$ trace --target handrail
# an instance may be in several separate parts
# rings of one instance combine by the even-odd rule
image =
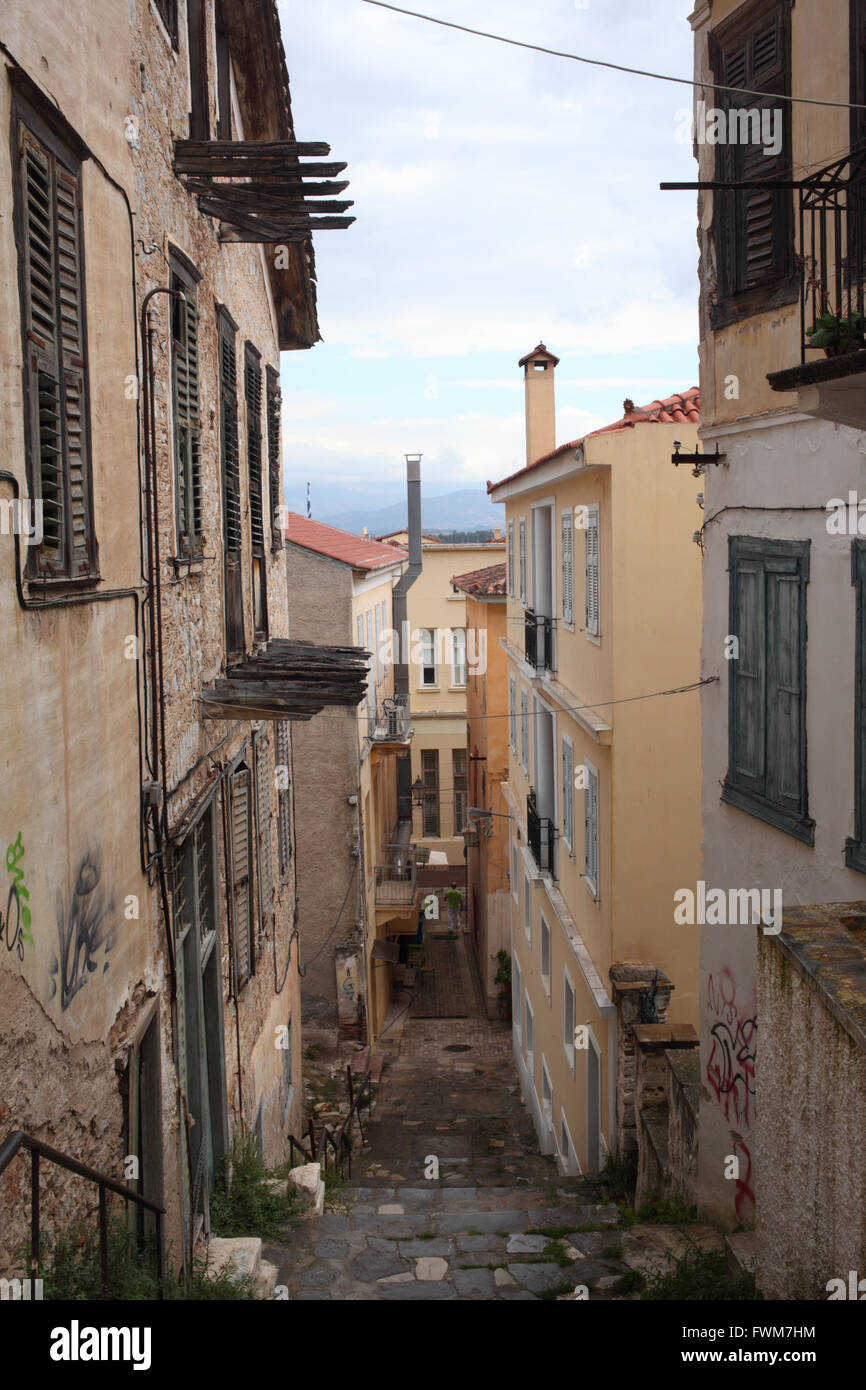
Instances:
[[[99,1190],[99,1217],[100,1251],[103,1297],[108,1298],[108,1259],[106,1190],[110,1191],[153,1212],[156,1218],[156,1256],[159,1296],[162,1297],[162,1234],[161,1219],[165,1212],[164,1207],[104,1173],[74,1159],[24,1131],[16,1130],[10,1133],[0,1146],[0,1175],[24,1147],[31,1155],[31,1226],[30,1279],[39,1279],[40,1251],[39,1161],[42,1158],[97,1185]]]
[[[357,1117],[362,1143],[364,1142],[364,1133],[361,1118],[361,1099],[371,1082],[372,1065],[369,1064],[356,1094],[354,1089],[350,1064],[346,1068],[349,1099],[349,1109],[338,1131],[334,1132],[327,1124],[323,1124],[322,1131],[317,1144],[316,1140],[314,1120],[309,1120],[312,1160],[320,1163],[327,1173],[328,1153],[328,1145],[334,1152],[334,1167],[339,1170],[342,1166],[343,1157],[345,1153],[349,1176],[351,1177],[352,1144],[349,1133],[353,1117]],[[371,1111],[371,1103],[368,1097],[368,1115]]]

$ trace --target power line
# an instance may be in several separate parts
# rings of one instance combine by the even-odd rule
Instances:
[[[510,38],[397,6],[381,0],[363,0],[363,2],[475,36],[482,37],[509,45],[602,68],[688,86],[694,89],[710,89],[717,92],[729,92],[765,98],[770,94],[777,100],[800,104],[841,108],[847,110],[866,110],[866,105],[793,96],[745,88],[724,86],[710,81],[698,81],[635,68]]]

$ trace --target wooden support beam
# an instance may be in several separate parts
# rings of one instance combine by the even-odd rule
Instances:
[[[258,177],[282,175],[326,179],[337,176],[347,168],[346,162],[300,164],[291,155],[280,158],[234,158],[230,156],[175,156],[174,171],[176,175],[206,175],[228,177]]]
[[[327,156],[331,151],[330,144],[323,142],[303,142],[286,140],[266,141],[175,139],[175,156],[208,156],[212,153],[216,155],[246,157],[280,157],[289,154],[297,156]]]
[[[334,180],[311,182],[288,176],[278,176],[270,180],[246,180],[242,184],[219,182],[202,175],[187,176],[186,188],[190,193],[214,196],[239,189],[251,198],[279,194],[281,190],[285,190],[283,197],[302,199],[310,197],[336,196],[349,187],[349,180]]]

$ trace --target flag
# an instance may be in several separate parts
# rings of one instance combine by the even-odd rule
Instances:
[[[310,482],[307,483],[306,504],[306,515],[308,519],[311,519],[311,511],[310,488]]]

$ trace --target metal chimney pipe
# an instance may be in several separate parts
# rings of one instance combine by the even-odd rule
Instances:
[[[408,629],[406,594],[422,571],[421,498],[421,454],[406,454],[407,472],[408,540],[409,564],[393,589],[392,598],[394,626],[399,636],[399,659],[394,668],[395,694],[409,694],[408,666],[410,641]]]

